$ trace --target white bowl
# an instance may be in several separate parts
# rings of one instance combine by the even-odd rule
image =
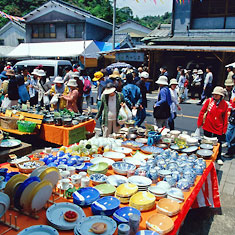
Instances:
[[[89,161],[93,164],[96,164],[102,162],[104,162],[108,164],[108,167],[112,167],[110,166],[116,161],[114,161],[111,159],[110,159],[103,157],[97,157],[92,159]]]
[[[123,158],[123,161],[127,163],[133,164],[138,167],[139,166],[144,163],[147,163],[145,162],[147,161],[136,158],[130,157],[127,157]]]
[[[113,151],[121,153],[125,153],[123,154],[128,155],[132,152],[132,149],[125,147],[115,147],[114,146]]]
[[[117,152],[104,152],[103,155],[103,157],[111,159],[115,161],[121,161],[125,156],[125,154]]]
[[[130,170],[135,170],[136,168],[136,166],[132,164],[124,162],[116,162],[112,164],[112,167],[114,171],[115,172],[122,175],[127,175],[127,172]]]
[[[162,188],[166,191],[168,191],[171,187],[169,183],[165,181],[160,181],[155,185],[158,187]]]
[[[180,200],[181,202],[184,201],[184,195],[182,190],[177,188],[172,188],[168,190],[167,193],[168,197],[167,195],[168,199],[169,197],[175,199],[179,200],[178,201]]]

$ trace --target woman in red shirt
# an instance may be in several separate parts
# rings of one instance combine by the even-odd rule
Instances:
[[[224,163],[221,159],[221,153],[222,149],[221,145],[222,139],[223,134],[225,134],[227,130],[228,122],[228,106],[227,102],[223,99],[225,94],[224,95],[224,91],[223,87],[218,86],[216,87],[215,87],[212,93],[213,97],[208,99],[207,100],[203,106],[199,114],[197,125],[200,129],[201,126],[204,131],[204,135],[207,137],[217,137],[220,144],[219,152],[217,158],[217,163],[221,165]]]

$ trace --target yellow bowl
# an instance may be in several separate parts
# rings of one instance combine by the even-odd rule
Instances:
[[[138,206],[144,206],[154,203],[156,199],[155,197],[156,196],[151,193],[144,191],[146,192],[139,192],[135,194],[130,198],[130,202],[133,204],[137,205]]]
[[[138,186],[134,184],[128,183],[123,184],[119,185],[116,191],[117,195],[120,197],[128,197],[134,194],[138,191]]]

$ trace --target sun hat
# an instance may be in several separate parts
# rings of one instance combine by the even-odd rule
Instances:
[[[7,65],[11,65],[11,62],[7,62]]]
[[[32,73],[30,74],[34,75],[38,75],[38,69],[34,69]]]
[[[213,91],[212,94],[214,95],[215,94],[220,95],[224,97],[225,93],[224,92],[224,88],[220,86],[216,86]]]
[[[169,83],[170,87],[172,85],[178,85],[178,83],[176,79],[174,78],[170,80],[170,85]]]
[[[168,78],[165,76],[160,76],[156,82],[154,82],[160,85],[168,85]]]
[[[149,73],[145,72],[142,72],[140,75],[141,79],[142,78],[148,79],[149,77]]]
[[[96,72],[94,75],[94,79],[93,77],[92,81],[97,81],[101,79],[104,75],[101,71]]]
[[[198,73],[198,70],[197,69],[193,69],[193,73]]]
[[[113,73],[114,74],[109,75],[109,78],[116,78],[121,77],[121,76],[118,70],[114,70]]]
[[[37,75],[41,77],[46,76],[46,74],[44,70],[40,69],[39,69],[37,73]]]
[[[80,77],[80,73],[79,72],[75,72],[71,74],[71,76],[73,79],[78,78]]]
[[[226,79],[224,85],[227,86],[233,86],[234,84],[233,80],[229,79]]]
[[[54,83],[64,83],[64,81],[62,77],[58,76],[56,78],[55,76]]]
[[[7,76],[15,76],[15,71],[13,70],[7,70],[6,75]]]
[[[203,73],[203,72],[200,68],[197,73],[198,75],[202,75]]]
[[[76,87],[77,87],[77,81],[74,79],[69,79],[67,86]]]
[[[116,91],[116,87],[113,87],[115,86],[111,83],[108,83],[106,86],[105,90],[103,92],[104,95],[108,95]]]

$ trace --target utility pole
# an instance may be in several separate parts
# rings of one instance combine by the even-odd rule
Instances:
[[[114,4],[113,9],[113,51],[115,48],[115,36],[116,22],[116,0],[113,0],[113,6]]]

